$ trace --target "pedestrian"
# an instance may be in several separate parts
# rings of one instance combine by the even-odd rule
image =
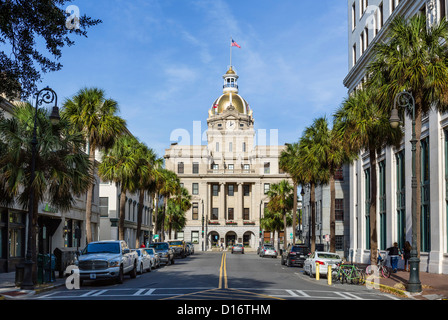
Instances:
[[[140,247],[141,248],[145,248],[145,244],[143,242]]]
[[[398,259],[401,254],[401,250],[398,247],[398,243],[396,242],[394,242],[393,246],[387,249],[388,252],[391,260],[391,266],[393,270],[394,273],[396,273],[398,268]]]
[[[410,253],[412,248],[409,241],[406,241],[403,250],[404,265],[405,271],[410,271],[409,258],[410,260]]]

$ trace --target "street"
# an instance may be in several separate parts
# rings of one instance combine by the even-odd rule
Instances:
[[[198,252],[183,259],[176,259],[175,264],[164,266],[151,272],[146,272],[132,280],[127,275],[123,284],[117,284],[111,281],[85,281],[80,289],[69,289],[63,287],[36,295],[31,299],[44,300],[389,300],[398,298],[392,295],[358,285],[338,284],[328,285],[326,277],[321,277],[320,281],[303,274],[303,268],[281,266],[279,258],[262,258],[251,252],[244,254],[232,254],[228,252]]]

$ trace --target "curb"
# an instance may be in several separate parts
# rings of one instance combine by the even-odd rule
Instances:
[[[27,292],[23,292],[23,294],[16,296],[17,295],[0,294],[0,301],[5,300],[17,300],[26,299],[31,296],[45,292],[65,285],[65,283],[62,283],[58,284],[48,285],[40,287],[39,287],[33,290],[25,290],[15,289],[8,292],[16,292],[29,291]]]
[[[378,290],[383,291],[394,294],[404,297],[410,298],[414,298],[410,295],[410,293],[404,290],[399,289],[382,284],[369,281],[365,281],[365,286],[369,285],[373,286],[370,288]]]

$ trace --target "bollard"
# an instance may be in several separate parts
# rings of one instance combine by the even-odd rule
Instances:
[[[320,278],[320,272],[319,263],[316,263],[316,280],[319,280]]]
[[[328,285],[330,285],[331,287],[332,283],[332,270],[331,265],[328,265],[327,272]]]

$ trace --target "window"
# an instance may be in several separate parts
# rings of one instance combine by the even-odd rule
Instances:
[[[218,196],[219,190],[219,185],[217,184],[213,184],[212,187],[212,195],[214,196]]]
[[[352,32],[356,27],[356,3],[355,1],[352,5]]]
[[[264,194],[267,194],[269,192],[270,188],[270,184],[269,183],[265,183],[264,186]]]
[[[344,217],[344,199],[335,199],[335,220],[338,221],[343,221]]]
[[[216,142],[216,149],[215,147],[216,152],[219,152],[219,142]]]
[[[198,244],[199,242],[199,231],[192,231],[191,234],[191,242],[195,244]]]
[[[234,220],[234,208],[228,208],[228,214],[227,219],[230,220]]]
[[[364,32],[362,32],[360,36],[360,40],[361,56],[364,53],[365,49],[364,34]]]
[[[444,18],[446,17],[446,6],[445,1],[447,0],[439,0],[439,21],[440,21]]]
[[[344,249],[344,236],[342,235],[336,235],[335,238],[336,250],[339,251],[343,251]]]
[[[383,11],[383,3],[381,2],[378,7],[377,16],[377,24],[376,22],[377,34],[379,31],[383,26],[384,21],[383,18],[384,14]]]
[[[269,162],[265,162],[264,165],[264,174],[269,174],[270,172],[270,164]]]
[[[229,184],[228,187],[228,196],[234,196],[234,186],[233,184]]]
[[[353,46],[352,53],[352,60],[353,66],[356,65],[357,61],[357,53],[356,42]]]
[[[198,174],[199,172],[199,163],[195,162],[193,163],[192,172],[194,174]]]
[[[218,173],[219,167],[219,165],[217,164],[212,164],[212,167],[213,173]]]
[[[344,180],[343,177],[343,168],[341,167],[337,169],[336,170],[334,175],[334,179],[338,181],[342,181]]]
[[[195,202],[195,203],[192,204],[192,220],[198,220],[199,212],[199,204]]]
[[[228,167],[228,171],[232,173],[233,173],[234,169],[234,165],[233,164],[229,164]]]
[[[232,149],[232,142],[229,142],[229,152],[230,152],[234,151]]]
[[[212,213],[211,220],[218,220],[218,208],[212,208]]]
[[[179,174],[183,174],[184,172],[184,164],[183,162],[179,162],[178,165],[178,172]]]
[[[368,50],[367,49],[369,45],[369,31],[367,27],[364,29],[365,39],[365,45],[364,50]]]
[[[198,183],[193,183],[192,186],[192,194],[194,195],[198,195],[199,193],[198,187]]]
[[[243,220],[248,220],[250,219],[249,214],[249,208],[244,208],[243,211]]]
[[[382,251],[387,249],[387,231],[386,208],[386,175],[385,160],[378,163],[379,169],[379,202],[380,224],[380,234],[379,232],[380,240],[379,247]]]
[[[107,197],[100,197],[99,200],[99,208],[100,216],[103,217],[107,217],[108,215],[108,202],[109,198]]]
[[[404,149],[396,154],[396,176],[397,186],[396,184],[397,192],[397,206],[396,210],[397,230],[397,242],[400,248],[403,248],[406,240],[406,206],[405,199],[406,201],[405,178],[405,156]]]
[[[250,190],[250,186],[246,184],[247,185],[243,185],[243,192],[244,196],[249,196]]]
[[[429,138],[427,137],[421,141],[421,252],[427,252],[431,251],[431,245],[430,238],[431,234],[430,229],[430,171]]]
[[[365,177],[365,238],[366,242],[365,249],[370,249],[370,168],[369,168],[364,171]]]
[[[243,167],[243,173],[250,173],[250,165],[248,164],[244,164]]]
[[[246,152],[246,142],[243,142],[242,145],[242,151],[245,152]]]

